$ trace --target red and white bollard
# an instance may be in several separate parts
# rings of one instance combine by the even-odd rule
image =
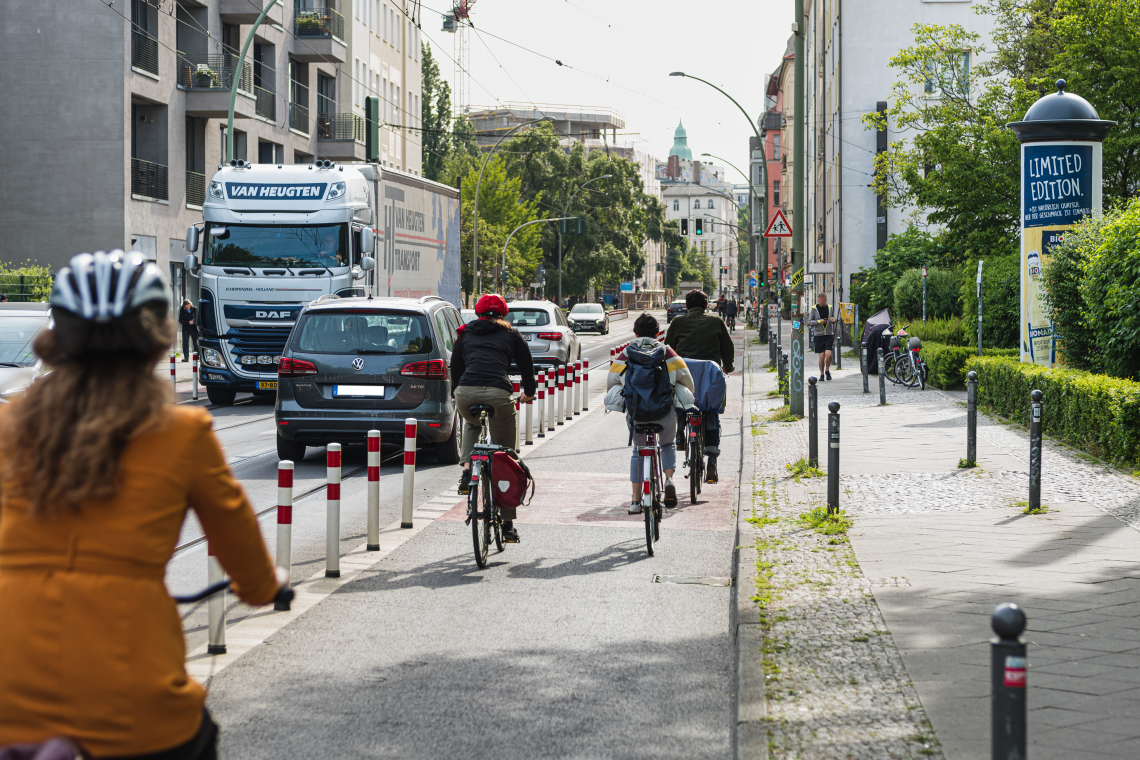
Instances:
[[[589,411],[589,400],[588,396],[589,378],[589,359],[583,361],[582,386],[582,404],[581,408],[583,412]]]
[[[340,578],[339,554],[340,530],[340,508],[342,468],[341,444],[331,442],[327,447],[327,479],[326,567],[325,578]]]
[[[403,494],[401,528],[413,528],[413,509],[416,451],[417,423],[415,418],[406,418],[405,423]]]
[[[563,408],[564,416],[566,421],[571,421],[574,413],[574,383],[575,369],[574,364],[570,363],[567,368],[566,390],[567,392],[563,401]]]
[[[557,425],[564,425],[563,412],[566,375],[566,367],[563,365],[557,368],[557,386],[556,390],[557,394],[556,402],[557,418]]]
[[[538,419],[538,430],[537,437],[541,438],[545,438],[545,397],[546,375],[544,371],[539,373],[536,384]]]
[[[287,460],[281,460],[278,466],[277,528],[276,565],[291,573],[291,540],[294,466],[294,462]],[[277,601],[275,605],[275,610],[286,611],[291,608],[290,602]]]
[[[169,356],[169,360],[170,378],[172,386],[172,390],[176,396],[177,391],[176,386],[176,355],[172,351]]]
[[[525,445],[533,445],[533,419],[532,415],[533,405],[533,399],[525,403]]]
[[[368,491],[367,496],[368,502],[366,551],[379,551],[379,492],[380,470],[380,449],[381,435],[379,430],[369,430],[367,436],[367,475]]]
[[[520,380],[512,380],[512,390],[514,397],[514,403],[516,414],[516,432],[521,426],[522,422],[522,418],[520,414],[520,403],[519,399],[520,389]]]
[[[199,396],[199,361],[198,354],[195,350],[192,355],[192,400],[198,400]]]
[[[211,655],[217,655],[226,654],[227,650],[224,611],[225,613],[225,592],[220,592],[210,597],[207,603],[208,613],[208,641],[207,652]],[[207,584],[212,585],[220,582],[226,578],[220,564],[214,555],[212,547],[208,545],[208,569]]]
[[[557,374],[557,370],[553,368],[547,373],[546,380],[546,399],[547,403],[546,416],[546,428],[548,432],[555,430],[555,423],[554,390]]]
[[[582,405],[582,389],[581,385],[582,365],[582,361],[576,361],[574,369],[574,415],[579,416]]]

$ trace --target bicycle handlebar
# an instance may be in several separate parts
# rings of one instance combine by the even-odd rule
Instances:
[[[201,601],[218,593],[229,590],[232,582],[228,579],[213,584],[197,592],[185,595],[171,595],[176,604],[187,604]],[[288,603],[293,600],[295,593],[289,586],[281,586],[273,600],[274,604],[278,602]]]

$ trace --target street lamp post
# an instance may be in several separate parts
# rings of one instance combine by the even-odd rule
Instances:
[[[271,0],[266,5],[253,25],[241,50],[235,70],[232,75],[231,89],[229,102],[226,141],[226,163],[233,159],[234,114],[238,87],[241,79],[241,73],[245,57],[259,27],[266,15],[276,4],[278,0]]]
[[[751,181],[751,177],[745,173],[739,168],[724,158],[707,153],[702,153],[701,155],[723,161],[729,166],[735,170],[745,178],[752,194],[752,198],[764,199],[766,202],[766,195],[758,194],[755,187]],[[752,224],[753,230],[749,230],[749,236],[756,241],[756,247],[758,251],[760,250],[758,235],[754,232],[756,225]],[[750,202],[750,224],[752,223],[751,214],[752,205]],[[762,201],[761,208],[766,210],[766,206]],[[766,260],[764,263],[766,267]]]
[[[562,232],[560,227],[558,234],[559,243],[558,248],[558,269],[559,273],[558,292],[558,305],[561,306],[563,297],[562,288]],[[578,187],[567,202],[564,208],[563,215],[564,219],[573,200],[580,191],[588,185],[602,179],[611,178],[612,174],[605,174],[587,181]]]
[[[552,121],[548,116],[543,118],[530,120],[517,125],[504,134],[486,154],[482,163],[478,177],[474,206],[473,241],[473,289],[481,295],[481,281],[478,268],[478,209],[483,173],[490,157],[504,140],[519,129],[528,125],[546,121]]]
[[[561,217],[533,220],[522,224],[513,229],[509,234],[503,247],[502,256],[502,270],[506,272],[506,252],[513,235],[521,229],[525,227],[543,222],[554,221],[559,221],[574,217]]]

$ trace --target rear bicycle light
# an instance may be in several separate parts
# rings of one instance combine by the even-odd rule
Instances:
[[[541,340],[557,341],[561,341],[563,336],[561,332],[541,332],[537,334],[537,338]]]
[[[293,377],[313,375],[317,375],[317,369],[314,363],[304,360],[282,357],[278,364],[278,373],[279,377]]]
[[[447,379],[448,377],[446,362],[442,359],[432,359],[432,360],[412,362],[405,365],[400,372],[402,376],[418,378],[435,379]]]

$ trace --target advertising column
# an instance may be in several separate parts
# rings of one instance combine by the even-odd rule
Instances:
[[[1093,107],[1083,98],[1064,91],[1065,80],[1057,80],[1058,92],[1044,96],[1031,106],[1022,121],[1009,124],[1022,143],[1019,355],[1023,361],[1051,368],[1059,364],[1057,345],[1060,336],[1054,334],[1052,321],[1043,301],[1043,268],[1049,261],[1050,251],[1063,241],[1065,233],[1086,215],[1100,211],[1102,206],[1102,140],[1114,122],[1101,120]]]

